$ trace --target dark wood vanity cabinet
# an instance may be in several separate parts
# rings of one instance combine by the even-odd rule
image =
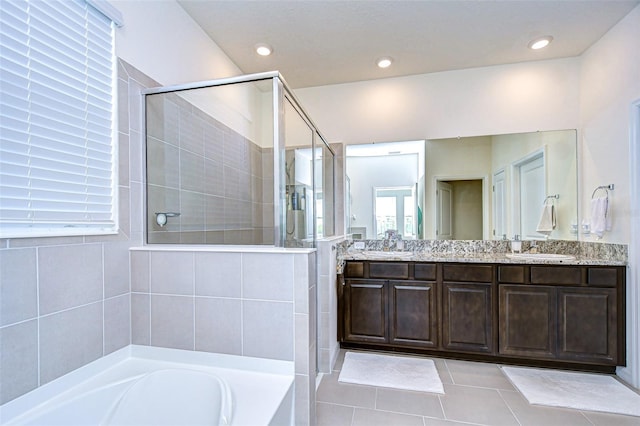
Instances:
[[[437,311],[436,286],[434,282],[405,281],[389,281],[390,296],[389,301],[389,344],[433,348],[438,346]]]
[[[442,272],[443,348],[448,350],[465,351],[480,353],[490,353],[494,352],[493,335],[493,266],[487,265],[443,264]]]
[[[344,274],[339,281],[339,340],[348,347],[372,347],[381,349],[400,350],[510,362],[558,365],[601,370],[625,364],[625,267],[597,266],[536,265],[347,261]]]
[[[342,288],[341,306],[343,331],[343,341],[418,347],[436,347],[438,343],[437,312],[437,293],[435,283],[435,266],[431,270],[423,265],[416,269],[413,264],[409,273],[409,263],[373,262],[354,262],[347,268]]]
[[[499,354],[504,355],[540,359],[566,360],[570,362],[619,365],[624,355],[619,356],[619,342],[624,342],[624,284],[624,268],[563,266],[506,266],[498,265],[499,293]]]
[[[385,343],[389,341],[387,328],[388,316],[388,286],[384,280],[359,280],[347,280],[347,284],[344,288],[343,298],[344,302],[344,338],[349,341],[360,342]]]

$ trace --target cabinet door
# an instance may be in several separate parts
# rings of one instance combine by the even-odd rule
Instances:
[[[390,303],[389,311],[390,315],[390,343],[405,346],[434,347],[438,345],[437,331],[436,282],[402,281],[390,281],[389,286],[390,293],[389,297]]]
[[[563,287],[558,289],[559,330],[558,357],[566,360],[602,363],[614,365],[617,363],[617,321],[616,290],[612,288],[569,288]]]
[[[494,353],[492,315],[493,311],[492,292],[492,283],[471,283],[443,282],[443,345],[444,349],[488,353]]]
[[[344,290],[344,341],[382,343],[388,342],[387,323],[387,317],[388,291],[387,282],[383,280],[346,280]]]
[[[556,330],[557,326],[556,315],[556,293],[554,287],[542,286],[516,285],[499,285],[499,354],[539,358],[551,358],[555,356]]]

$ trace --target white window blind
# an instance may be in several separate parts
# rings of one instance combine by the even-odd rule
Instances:
[[[113,26],[109,19],[82,0],[46,1],[0,0],[1,93],[0,98],[0,237],[24,237],[40,235],[66,235],[112,233],[116,228],[116,218],[114,158],[114,75]]]

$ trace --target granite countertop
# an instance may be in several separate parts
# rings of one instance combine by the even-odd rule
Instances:
[[[467,263],[487,263],[510,264],[538,264],[561,265],[582,265],[605,266],[624,266],[628,263],[620,260],[597,258],[592,258],[576,255],[572,259],[568,258],[556,259],[549,259],[529,257],[515,258],[508,257],[509,253],[451,253],[417,252],[389,252],[357,250],[350,250],[342,254],[343,260],[396,261],[423,262],[444,262]]]

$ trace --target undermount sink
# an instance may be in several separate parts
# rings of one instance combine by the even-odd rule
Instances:
[[[575,260],[575,256],[569,255],[560,254],[542,253],[513,253],[511,254],[506,254],[506,258],[529,260],[541,260],[556,261]]]
[[[366,251],[362,253],[367,257],[376,258],[407,258],[413,256],[414,254],[413,252],[387,251]]]

